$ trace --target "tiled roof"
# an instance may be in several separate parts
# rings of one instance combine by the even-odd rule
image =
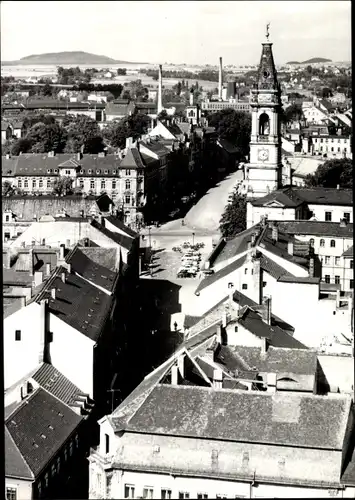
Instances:
[[[257,230],[259,226],[258,225],[250,228],[240,233],[233,238],[226,241],[222,249],[215,257],[211,253],[212,257],[211,262],[211,266],[214,266],[222,262],[230,259],[245,251],[248,247],[248,243],[251,239],[251,235]]]
[[[253,206],[264,206],[274,201],[279,203],[284,206],[288,207],[295,208],[301,205],[304,201],[295,191],[294,189],[290,188],[286,188],[282,190],[276,190],[265,196],[251,201]]]
[[[144,168],[144,165],[140,157],[140,155],[137,149],[138,148],[129,148],[125,156],[122,160],[120,164],[121,168],[135,169],[139,169]]]
[[[346,250],[342,255],[344,257],[353,257],[353,246],[352,246]]]
[[[239,151],[237,147],[225,139],[220,138],[218,141],[223,149],[229,153],[230,154],[235,154]]]
[[[330,102],[325,99],[321,99],[320,101],[319,99],[319,104],[324,106],[328,111],[332,111],[333,110],[333,106],[331,102]]]
[[[354,487],[355,485],[355,448],[353,448],[353,450],[351,454],[350,461],[348,462],[341,478],[341,483],[347,486],[350,486]],[[350,446],[354,447],[354,443],[351,443]]]
[[[8,269],[4,268],[3,271],[3,284],[6,285],[15,285],[19,286],[20,285],[29,286],[33,283],[34,277],[28,274],[30,273],[26,272],[23,272],[17,271],[14,269]]]
[[[121,220],[116,217],[112,216],[108,216],[104,218],[113,225],[124,232],[129,236],[133,238],[137,237],[138,235],[139,234],[124,224]]]
[[[308,276],[302,277],[298,277],[290,275],[284,275],[278,278],[279,283],[280,282],[296,283],[311,284],[319,284],[321,279],[320,277],[312,277]]]
[[[142,145],[147,149],[156,154],[160,157],[164,157],[170,153],[169,149],[167,148],[158,141],[151,140],[150,142],[142,142]]]
[[[353,193],[352,189],[343,189],[316,187],[318,188],[293,188],[293,191],[308,204],[343,205],[352,207],[353,203]]]
[[[111,271],[107,268],[93,261],[76,245],[73,250],[66,256],[66,262],[71,264],[72,271],[77,273],[85,279],[112,293],[114,289],[116,282],[117,273]]]
[[[31,470],[22,456],[13,439],[5,424],[5,477],[12,477],[28,479],[33,479],[34,476]]]
[[[353,223],[348,223],[343,227],[338,222],[327,222],[312,220],[297,220],[295,221],[282,221],[278,222],[279,230],[287,234],[294,235],[308,235],[321,236],[348,237],[352,238],[353,234]]]
[[[278,239],[276,243],[272,239],[272,229],[268,227],[262,236],[259,242],[259,246],[262,252],[263,248],[276,255],[303,268],[304,269],[308,269],[308,259],[303,256],[297,255],[295,251],[293,255],[289,255],[288,248],[288,242],[293,241],[293,238],[286,233],[279,230],[278,233]]]
[[[127,424],[127,431],[180,436],[185,437],[280,445],[322,449],[342,450],[350,408],[350,399],[347,395],[334,398],[326,398],[322,396],[310,396],[291,394],[274,394],[249,391],[219,390],[202,387],[157,385]]]
[[[90,225],[112,240],[119,245],[124,247],[125,249],[130,250],[132,246],[134,240],[131,238],[127,236],[120,234],[121,233],[111,231],[106,228],[95,220],[93,220]]]
[[[76,413],[58,399],[40,387],[11,415],[6,422],[6,427],[24,463],[28,464],[28,468],[36,478],[55,455],[78,426],[83,418]],[[18,461],[19,457],[12,445],[5,455],[5,461],[6,475],[15,475],[14,464],[19,465]]]
[[[290,273],[284,268],[268,257],[262,254],[260,260],[260,264],[262,269],[268,273],[273,277],[277,279],[284,275],[290,275]]]
[[[58,258],[57,254],[54,250],[50,251],[43,251],[39,250],[33,252],[33,257],[34,271],[46,271],[46,264],[50,264],[50,269],[51,271],[56,268],[57,262],[57,258]]]
[[[59,100],[32,100],[17,105],[9,104],[10,105],[5,104],[1,106],[4,110],[11,109],[63,109],[95,109],[95,107],[92,103],[78,102],[71,102]],[[96,109],[103,109],[106,107],[100,103],[96,103]]]
[[[85,247],[80,246],[80,251],[85,255],[92,261],[97,264],[114,272],[116,270],[117,258],[117,254],[119,250],[116,248],[106,248],[93,246]]]
[[[34,214],[38,218],[51,214],[55,216],[64,212],[70,217],[80,217],[82,210],[85,215],[90,215],[94,206],[98,212],[97,202],[98,196],[87,197],[77,196],[66,196],[62,197],[50,196],[24,196],[18,197],[13,196],[2,198],[2,207],[3,211],[11,211],[17,218],[17,220],[33,222]]]
[[[47,363],[42,363],[38,370],[30,377],[37,382],[41,387],[60,400],[69,406],[74,403],[79,395],[83,395],[82,391],[76,386],[52,365]]]
[[[176,123],[170,123],[172,124],[167,123],[163,123],[164,127],[175,137],[178,137],[182,135],[183,133],[179,127]]]
[[[119,116],[128,116],[129,114],[134,112],[135,108],[135,104],[132,102],[127,101],[129,102],[125,103],[114,103],[116,102],[107,103],[105,111],[106,112],[106,116],[112,116],[110,115]]]
[[[298,349],[307,349],[304,345],[293,337],[286,331],[274,324],[269,325],[263,321],[260,314],[253,309],[252,310],[249,306],[244,314],[238,321],[244,328],[260,338],[264,338],[268,339],[269,344],[275,347],[280,347]]]
[[[10,127],[11,129],[11,127],[10,123],[6,122],[5,123],[2,119],[1,124],[1,131],[5,131]]]
[[[112,297],[103,292],[80,277],[74,274],[69,274],[63,267],[59,267],[53,279],[49,281],[41,292],[35,299],[37,302],[45,298],[49,299],[49,312],[53,314],[95,342],[97,342],[102,332],[112,305]],[[51,299],[51,289],[56,289],[56,299]],[[61,272],[66,274],[65,284],[61,279]]]
[[[205,277],[198,285],[195,291],[195,294],[200,292],[204,289],[213,284],[222,278],[228,275],[242,266],[246,259],[246,256],[244,256],[234,261],[230,264],[226,266],[214,273]]]
[[[188,135],[190,132],[190,127],[191,127],[189,123],[185,122],[177,122],[177,124],[176,124],[179,129],[181,133],[186,134]]]

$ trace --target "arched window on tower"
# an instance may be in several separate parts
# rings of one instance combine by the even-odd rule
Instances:
[[[259,121],[259,134],[262,135],[269,135],[270,131],[270,123],[268,114],[264,113],[263,112],[260,116]]]

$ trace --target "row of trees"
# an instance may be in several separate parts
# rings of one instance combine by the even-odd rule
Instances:
[[[107,145],[115,148],[124,147],[126,138],[131,137],[136,138],[146,133],[150,120],[146,115],[137,114],[126,118],[119,122],[113,122],[101,131],[96,121],[84,115],[73,116],[69,115],[64,118],[61,125],[56,122],[53,116],[47,115],[34,115],[25,117],[24,122],[26,133],[24,137],[20,139],[14,138],[3,145],[3,154],[9,153],[16,156],[20,153],[44,153],[51,151],[58,153],[76,153],[82,150],[84,153],[95,154],[104,150]]]

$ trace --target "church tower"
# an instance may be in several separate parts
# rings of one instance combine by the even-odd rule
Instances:
[[[253,198],[262,197],[272,191],[281,187],[282,175],[281,150],[280,116],[281,106],[281,94],[272,52],[272,45],[269,41],[269,25],[267,25],[266,36],[266,42],[262,44],[262,52],[258,72],[257,81],[251,91],[250,100],[252,123],[250,147],[250,163],[248,167],[248,187],[247,198]]]

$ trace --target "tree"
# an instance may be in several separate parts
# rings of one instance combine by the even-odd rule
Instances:
[[[298,121],[302,119],[303,117],[303,112],[302,107],[300,104],[294,103],[287,107],[285,110],[283,108],[280,116],[281,122],[286,123],[293,121]]]
[[[21,153],[27,153],[31,151],[32,144],[31,141],[26,138],[22,138],[14,141],[11,147],[10,153],[14,156],[18,156]]]
[[[2,195],[5,196],[9,196],[14,194],[15,192],[15,190],[12,184],[8,181],[4,181],[2,185]]]
[[[83,146],[83,153],[96,154],[104,149],[101,132],[96,121],[89,117],[84,115],[72,116],[74,115],[69,115],[64,118],[62,125],[66,132],[67,139],[64,152],[69,153],[76,153],[80,151]]]
[[[161,121],[165,121],[168,117],[167,111],[164,109],[158,114],[157,119]]]
[[[249,146],[251,131],[251,118],[250,114],[244,112],[236,111],[232,109],[226,109],[211,115],[208,120],[209,126],[215,127],[219,137],[224,138],[232,142],[238,148],[240,155],[244,156],[249,153]]]
[[[227,205],[223,214],[220,220],[220,225],[219,229],[223,237],[230,238],[235,236],[246,229],[246,217],[247,213],[246,202],[246,195],[241,196],[238,192],[236,188],[231,197],[231,201]]]
[[[31,143],[31,153],[45,153],[51,151],[57,152],[59,153],[63,151],[66,140],[66,135],[64,130],[56,123],[47,125],[41,122],[40,122],[33,125],[29,130],[25,138]]]
[[[52,95],[52,87],[48,81],[47,81],[43,87],[41,92],[43,96],[46,96],[51,97]]]
[[[118,68],[117,71],[117,75],[122,76],[126,76],[127,71],[126,68]]]
[[[148,128],[150,121],[149,117],[138,113],[134,115],[127,117],[118,122],[113,122],[108,125],[104,130],[103,134],[105,139],[109,144],[111,146],[117,148],[125,148],[125,143],[127,138],[131,137],[135,140],[147,133]]]
[[[310,187],[319,186],[331,188],[336,188],[338,185],[342,188],[353,188],[353,172],[352,161],[347,158],[343,159],[331,159],[320,165],[318,167],[314,174],[310,174],[305,178],[306,186]]]
[[[73,193],[73,179],[69,177],[64,176],[57,179],[53,182],[53,193],[61,195],[68,195]]]
[[[325,98],[332,97],[333,95],[332,90],[330,88],[326,87],[324,87],[323,89],[322,87],[321,93],[321,97]]]

